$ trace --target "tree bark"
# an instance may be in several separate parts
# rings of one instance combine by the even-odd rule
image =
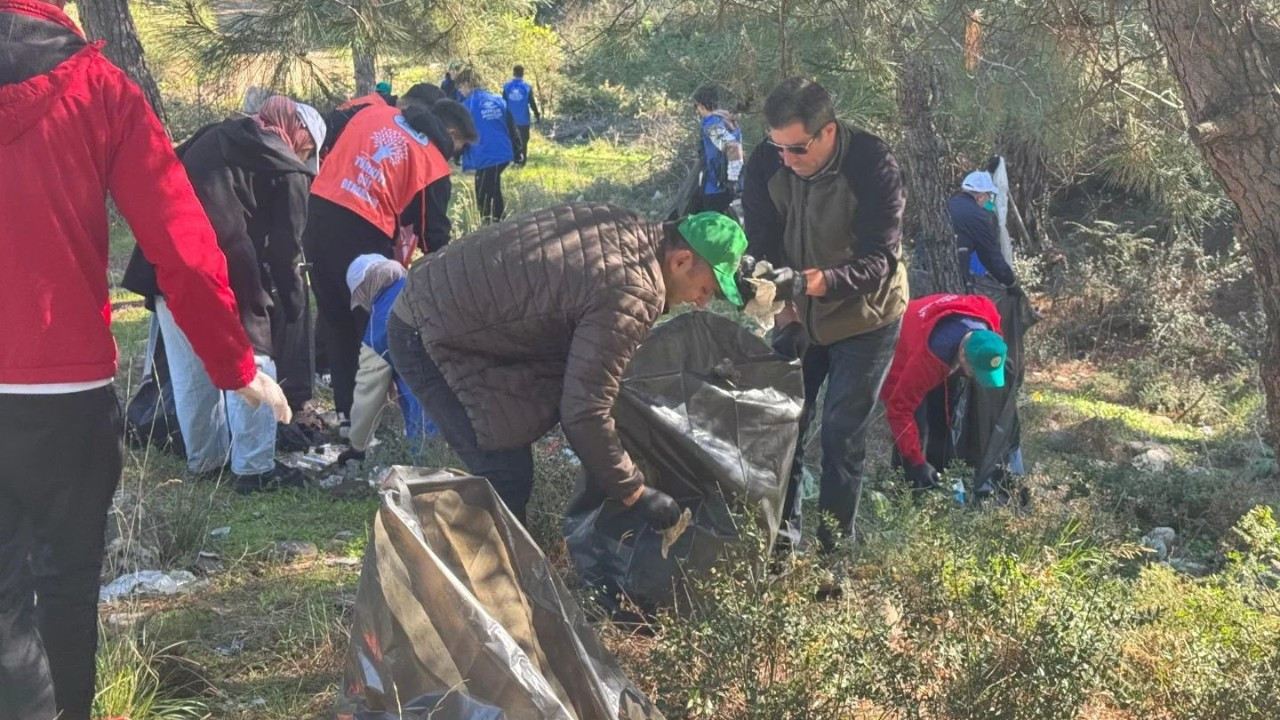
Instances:
[[[935,114],[942,89],[942,80],[938,67],[925,53],[914,52],[901,59],[896,78],[898,103],[904,130],[901,156],[905,163],[904,176],[910,207],[914,208],[919,232],[914,242],[923,248],[923,258],[929,266],[929,282],[923,287],[917,287],[921,283],[912,283],[912,294],[917,297],[935,293],[963,293],[964,285],[960,271],[954,234],[946,204],[948,190],[943,162],[948,154]]]
[[[353,45],[353,58],[355,85],[355,96],[358,97],[373,92],[376,84],[376,55],[374,51],[366,46],[360,45]]]
[[[1272,444],[1280,452],[1280,102],[1275,85],[1280,77],[1280,57],[1270,39],[1280,37],[1280,28],[1257,3],[1250,0],[1147,0],[1150,13],[1169,60],[1170,68],[1180,83],[1189,124],[1188,133],[1241,213],[1236,232],[1251,258],[1267,324],[1260,369]]]
[[[158,117],[165,123],[166,118],[160,93],[156,82],[145,60],[144,53],[127,0],[79,0],[78,9],[85,33],[89,39],[106,41],[103,51],[107,58],[123,70],[141,89]]]

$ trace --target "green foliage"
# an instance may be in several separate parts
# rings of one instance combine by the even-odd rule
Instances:
[[[118,635],[104,635],[100,642],[96,658],[97,668],[97,691],[93,704],[93,717],[120,717],[135,720],[202,720],[209,717],[205,704],[194,699],[168,697],[164,691],[157,667],[174,647],[158,648],[143,635],[122,634]]]

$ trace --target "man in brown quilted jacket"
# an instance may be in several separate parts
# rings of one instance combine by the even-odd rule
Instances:
[[[620,443],[611,413],[623,373],[641,341],[666,309],[684,302],[703,306],[716,293],[741,305],[734,277],[747,240],[738,224],[718,213],[699,213],[679,223],[652,223],[627,210],[603,204],[572,204],[553,207],[487,227],[428,256],[413,267],[388,322],[388,339],[394,365],[470,472],[488,479],[512,512],[523,521],[533,482],[532,443],[559,423],[591,481],[623,505],[635,506],[657,530],[676,524],[681,510],[671,497],[649,486]]]

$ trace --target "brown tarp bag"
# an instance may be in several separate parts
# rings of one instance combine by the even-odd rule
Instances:
[[[485,481],[456,471],[393,467],[382,483],[382,502],[364,558],[336,718],[340,720],[424,720],[429,717],[492,720],[592,720],[610,718],[649,720],[663,717],[629,680],[603,645],[546,557]]]

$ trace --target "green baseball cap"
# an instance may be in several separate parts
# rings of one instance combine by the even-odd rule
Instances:
[[[741,226],[729,217],[717,212],[703,212],[688,216],[676,228],[694,251],[712,267],[725,298],[739,307],[744,304],[738,290],[735,278],[741,258],[747,247],[747,240]]]
[[[976,330],[970,334],[964,346],[965,357],[979,385],[990,388],[1002,388],[1005,384],[1005,363],[1007,355],[1007,345],[1000,335],[990,330]]]

